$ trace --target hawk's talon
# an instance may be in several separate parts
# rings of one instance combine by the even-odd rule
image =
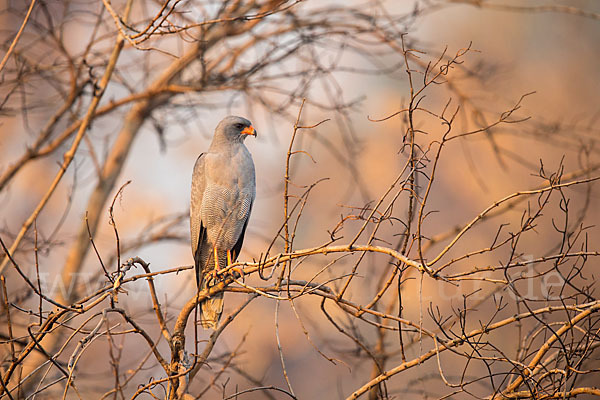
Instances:
[[[240,278],[240,276],[245,283],[245,274],[242,268],[240,267],[233,267],[227,272],[235,279]],[[237,275],[237,276],[235,275],[236,273]]]
[[[208,282],[213,282],[213,284],[217,282],[219,277],[219,273],[218,269],[213,269],[207,273],[207,277],[209,278]]]

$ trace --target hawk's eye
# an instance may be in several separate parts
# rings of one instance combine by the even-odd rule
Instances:
[[[244,128],[244,124],[240,123],[238,123],[235,125],[237,129],[242,130]]]

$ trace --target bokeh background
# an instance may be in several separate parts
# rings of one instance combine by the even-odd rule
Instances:
[[[240,260],[258,260],[284,222],[283,193],[286,153],[302,98],[307,98],[300,121],[307,126],[329,118],[315,129],[299,130],[294,148],[311,154],[296,154],[292,160],[292,194],[301,194],[301,187],[327,177],[312,192],[297,229],[295,249],[314,247],[326,242],[340,218],[378,199],[395,179],[407,156],[401,152],[407,121],[401,116],[373,123],[405,107],[411,95],[402,54],[379,44],[361,54],[343,48],[344,39],[334,38],[328,47],[325,39],[306,52],[335,69],[290,100],[276,89],[297,87],[302,75],[269,80],[253,88],[280,108],[268,106],[236,89],[206,93],[183,93],[152,112],[137,135],[93,238],[100,254],[114,266],[115,239],[107,209],[119,185],[132,180],[115,203],[114,214],[123,248],[122,260],[136,255],[150,263],[153,271],[192,264],[187,223],[191,171],[197,156],[209,146],[215,124],[227,114],[249,117],[260,135],[246,140],[257,169],[257,195]],[[531,117],[521,123],[500,125],[486,132],[450,142],[441,157],[427,210],[434,211],[423,224],[423,234],[430,238],[462,226],[495,201],[514,192],[540,186],[540,162],[549,173],[563,166],[566,173],[597,166],[600,105],[598,70],[600,63],[600,3],[594,0],[540,1],[506,1],[457,1],[319,2],[305,1],[294,6],[302,16],[326,7],[353,7],[381,18],[400,21],[389,30],[407,33],[406,40],[425,64],[446,50],[449,55],[468,47],[472,49],[449,74],[449,84],[430,87],[422,105],[438,113],[451,98],[453,107],[460,104],[454,132],[466,132],[491,123],[528,93],[514,119]],[[278,328],[288,376],[298,399],[343,398],[370,379],[372,364],[356,351],[356,344],[335,330],[319,311],[320,299],[307,297],[296,301],[297,311],[314,344],[310,344],[295,313],[285,301],[278,306]],[[39,263],[47,293],[69,292],[59,273],[85,213],[88,199],[98,180],[96,162],[103,162],[128,110],[127,106],[94,120],[67,173],[37,221],[40,246]],[[226,330],[213,352],[215,358],[237,351],[231,368],[212,381],[221,366],[217,362],[198,376],[193,389],[213,384],[204,398],[215,398],[255,385],[242,375],[247,374],[267,385],[286,387],[275,335],[276,301],[261,298],[252,302]],[[9,100],[0,109],[0,172],[18,159],[54,111],[57,95],[41,71],[24,85],[12,85],[8,75],[20,65],[8,63],[0,93]],[[9,244],[41,198],[57,171],[68,142],[52,155],[27,163],[0,192],[0,233]],[[102,100],[101,106],[142,88],[173,59],[166,51],[178,55],[193,38],[176,36],[154,43],[160,50],[139,51],[126,44],[115,75]],[[410,273],[403,285],[403,316],[434,330],[435,326],[427,314],[430,304],[448,314],[463,303],[463,294],[474,293],[473,299],[490,289],[484,282],[464,282],[457,287],[426,279],[420,286],[418,276]],[[44,12],[66,25],[63,41],[72,55],[84,50],[94,26],[94,16],[103,8],[100,2],[84,1],[61,4],[50,2],[34,10],[35,19],[44,20]],[[389,393],[406,398],[438,398],[450,392],[439,378],[437,361],[431,360],[388,382]],[[86,352],[77,375],[85,398],[97,398],[112,387],[106,343],[100,340]],[[196,291],[191,270],[156,278],[157,291],[171,318]],[[576,187],[568,190],[573,218],[584,209],[588,247],[598,249],[598,188]],[[118,302],[152,332],[158,332],[144,280],[129,284]],[[489,246],[501,222],[518,224],[526,203],[464,237],[449,257]],[[25,30],[15,55],[62,69],[60,57],[53,57],[52,39],[40,40],[33,25]],[[349,299],[359,304],[372,296],[377,274],[388,262],[386,257],[368,255],[351,287]],[[537,257],[559,239],[551,221],[561,215],[556,205],[525,243],[524,259]],[[101,76],[103,59],[114,38],[114,23],[107,12],[89,59],[92,75]],[[2,42],[8,44],[20,25],[28,4],[5,0],[0,12]],[[94,288],[104,279],[95,254],[89,250],[77,284]],[[423,144],[441,139],[442,125],[431,115],[419,115],[416,123]],[[133,337],[116,340],[125,348],[122,370],[132,369],[146,345]],[[297,279],[308,279],[335,257],[313,257],[296,268]],[[20,246],[17,258],[28,275],[34,276],[32,232]],[[217,5],[210,2],[183,2],[180,8],[189,10],[189,18],[200,20]],[[341,259],[324,273],[322,280],[348,273],[357,255]],[[389,223],[379,233],[382,245],[395,246],[402,224]],[[466,267],[501,263],[506,253],[488,253],[460,265]],[[131,20],[143,20],[142,15],[152,15],[159,3],[135,1]],[[276,67],[279,73],[296,71],[311,58],[303,54]],[[399,364],[397,333],[390,333],[388,367]],[[25,290],[17,275],[7,272],[11,297]],[[225,298],[226,313],[241,303],[245,295],[228,293]],[[350,220],[340,235],[350,239],[362,222]],[[140,375],[139,383],[161,374],[160,368],[149,366]],[[409,360],[426,351],[418,343],[405,350]],[[510,348],[517,338],[498,332],[497,341]],[[72,115],[59,123],[60,131],[82,112],[74,107]],[[406,202],[399,201],[393,215],[406,217]],[[453,381],[453,357],[441,359]],[[361,327],[365,340],[375,340],[376,331]],[[446,243],[432,245],[428,254],[435,255]],[[184,79],[192,80],[199,69],[189,68]],[[333,363],[322,357],[313,345],[337,361]],[[258,62],[246,53],[240,64]],[[142,246],[126,249],[140,240],[149,241]],[[114,8],[122,11],[123,2],[114,1]],[[254,54],[257,59],[266,55],[259,49]],[[343,313],[331,311],[344,322]],[[84,110],[89,98],[78,105]],[[280,240],[273,250],[282,251]],[[254,276],[248,282],[262,284]]]

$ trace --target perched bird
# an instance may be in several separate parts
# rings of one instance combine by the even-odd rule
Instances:
[[[195,263],[196,281],[198,290],[205,289],[216,282],[216,271],[235,261],[240,252],[256,192],[254,163],[250,153],[244,144],[244,139],[249,135],[256,136],[257,132],[247,119],[235,116],[227,116],[217,125],[212,142],[207,152],[200,154],[195,164],[192,178],[190,216],[191,244]],[[223,292],[201,302],[201,323],[205,329],[216,327],[223,308]]]

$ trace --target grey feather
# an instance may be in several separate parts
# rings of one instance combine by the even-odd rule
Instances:
[[[199,156],[194,167],[191,192],[190,219],[191,245],[195,263],[197,284],[200,291],[215,283],[205,278],[215,267],[214,250],[216,246],[219,269],[227,266],[227,251],[231,251],[232,261],[236,259],[240,251],[256,192],[254,163],[250,154],[243,141],[248,134],[243,132],[255,132],[247,119],[230,116],[221,121],[217,127],[209,150]],[[221,295],[204,301],[202,305],[202,325],[206,328],[215,328],[221,313],[223,301]]]

